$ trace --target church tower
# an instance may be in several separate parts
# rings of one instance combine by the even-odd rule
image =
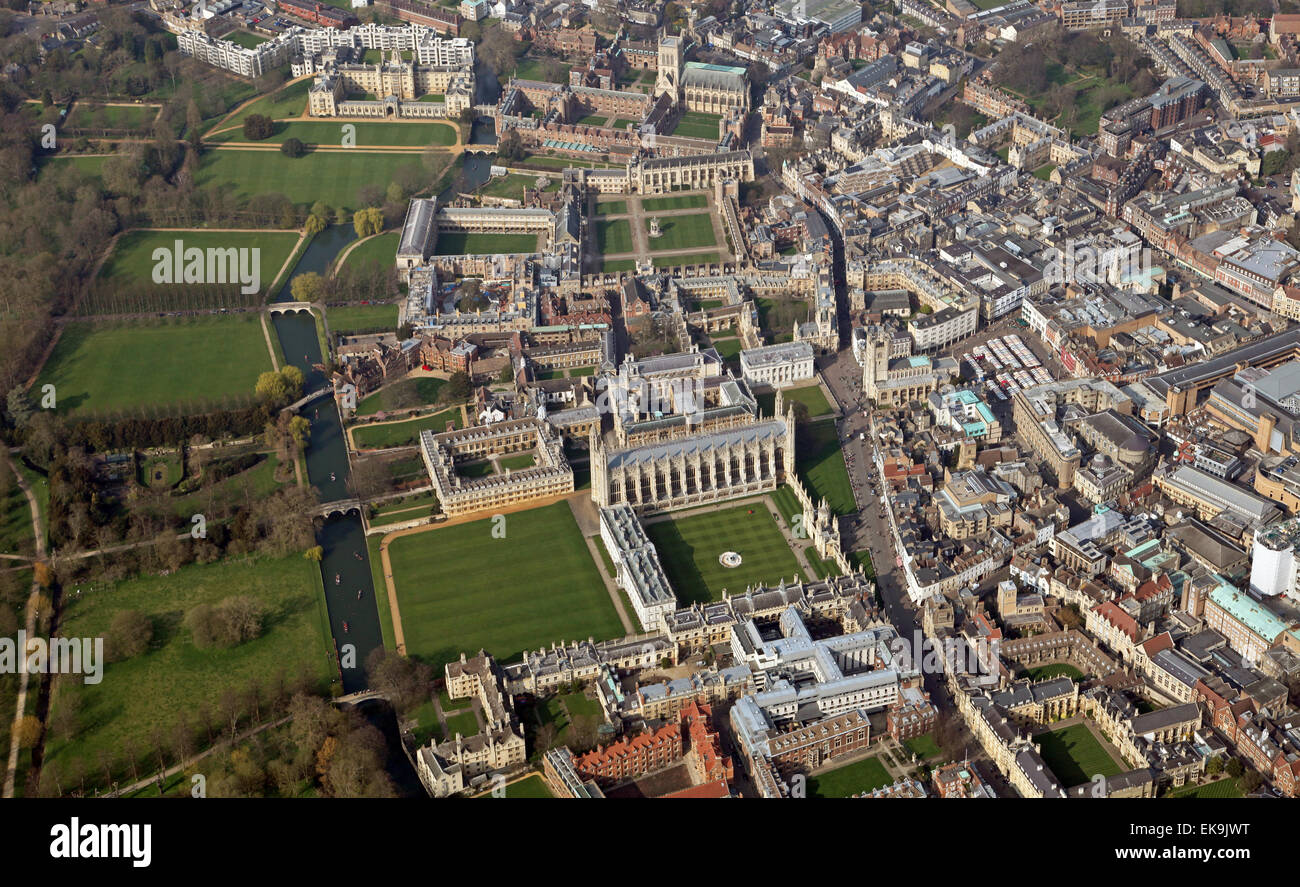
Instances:
[[[658,48],[658,66],[655,93],[656,98],[663,94],[669,94],[675,104],[680,102],[681,94],[681,76],[683,64],[682,55],[683,48],[681,38],[665,35],[660,38]]]

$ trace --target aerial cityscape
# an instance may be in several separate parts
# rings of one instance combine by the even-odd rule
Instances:
[[[0,25],[0,728],[5,798],[1300,798],[1300,0],[3,0]]]

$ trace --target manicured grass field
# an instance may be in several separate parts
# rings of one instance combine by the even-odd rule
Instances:
[[[710,114],[699,112],[687,112],[682,117],[672,135],[705,139],[718,139],[719,133],[720,115]]]
[[[530,453],[522,453],[513,455],[500,457],[497,461],[498,466],[501,471],[507,470],[516,471],[532,467],[536,464],[536,459],[534,455]]]
[[[798,562],[769,511],[765,500],[753,500],[748,503],[720,511],[646,524],[646,532],[658,551],[660,559],[681,605],[721,599],[723,588],[734,595],[742,593],[747,585],[776,584],[802,573]],[[736,551],[744,560],[738,568],[728,568],[719,563],[719,556],[727,551]]]
[[[439,234],[434,251],[436,255],[488,255],[518,253],[533,253],[538,251],[538,236],[530,234],[473,234],[449,232]]]
[[[39,169],[38,178],[50,172],[56,172],[70,168],[74,168],[90,176],[101,177],[104,163],[109,159],[109,155],[55,155],[40,158],[36,161]]]
[[[843,798],[888,785],[892,782],[887,770],[876,757],[872,756],[848,765],[831,770],[809,778],[807,790],[808,798]]]
[[[706,195],[697,193],[683,194],[661,197],[643,198],[642,203],[643,209],[647,212],[659,212],[672,210],[701,209],[708,207],[708,199]]]
[[[463,426],[460,408],[453,408],[429,416],[402,422],[389,423],[373,426],[357,427],[353,432],[353,439],[358,449],[380,449],[392,447],[415,445],[418,441],[420,432],[427,428],[439,433],[444,432],[447,421],[453,421],[458,429]]]
[[[297,117],[305,113],[308,93],[314,78],[306,77],[301,80],[287,85],[273,93],[261,97],[251,102],[237,113],[227,122],[222,122],[220,126],[234,126],[235,130],[226,137],[243,140],[242,123],[245,118],[253,114],[260,114],[275,119]]]
[[[835,424],[831,421],[815,420],[806,424],[810,446],[797,450],[796,469],[811,497],[816,501],[826,498],[832,510],[837,514],[851,514],[857,510],[847,469],[839,442]]]
[[[1057,663],[1026,669],[1021,676],[1034,681],[1038,681],[1063,676],[1067,676],[1077,681],[1084,679],[1084,674],[1077,667],[1064,663]]]
[[[399,167],[420,163],[419,158],[411,154],[391,153],[367,153],[363,151],[313,152],[298,158],[289,158],[278,151],[225,149],[209,151],[204,156],[195,180],[198,187],[227,188],[242,200],[259,194],[282,193],[295,203],[308,205],[320,201],[337,208],[358,209],[358,190],[365,185],[374,185],[382,190],[387,187]]]
[[[458,732],[463,738],[475,735],[481,730],[477,718],[472,710],[459,714],[446,717],[446,733],[447,737],[454,737]]]
[[[141,407],[214,404],[226,397],[251,400],[259,373],[273,368],[258,317],[246,315],[198,316],[176,323],[98,325],[80,321],[68,323],[36,385],[37,396],[45,383],[55,385],[58,412],[77,415],[107,414]]]
[[[655,268],[666,267],[717,264],[722,262],[722,255],[716,252],[700,253],[665,255],[653,256],[652,263]]]
[[[388,410],[435,404],[441,390],[446,385],[446,380],[434,377],[420,377],[399,380],[366,397],[358,404],[357,415],[365,416]]]
[[[803,403],[808,409],[810,418],[817,418],[823,416],[828,416],[833,413],[833,409],[818,384],[805,387],[784,389],[783,394],[783,400],[786,404],[795,403]]]
[[[921,736],[903,741],[906,748],[923,760],[938,756],[943,752],[934,740],[932,735],[927,733]]]
[[[149,737],[153,727],[168,736],[179,719],[194,725],[200,708],[213,712],[225,690],[245,691],[255,680],[264,688],[282,669],[290,681],[305,667],[323,683],[337,672],[332,662],[333,643],[326,633],[317,566],[296,553],[281,559],[231,558],[210,564],[186,566],[169,576],[143,576],[75,595],[75,589],[66,590],[62,634],[67,637],[92,637],[106,635],[115,612],[135,609],[152,617],[155,637],[148,653],[106,666],[101,684],[87,685],[78,680],[60,682],[50,707],[53,714],[72,697],[79,697],[78,729],[67,739],[47,734],[46,766],[52,763],[66,773],[76,759],[94,779],[103,779],[100,754],[120,763],[131,753],[146,767],[156,758]],[[262,636],[230,649],[197,649],[183,624],[184,614],[199,604],[215,604],[235,594],[256,598],[268,610]]]
[[[572,66],[567,64],[559,63],[556,68],[556,76],[552,79],[546,76],[546,64],[542,59],[524,58],[519,60],[514,75],[518,79],[565,84],[569,83],[569,72]]]
[[[398,308],[396,304],[327,307],[326,312],[330,331],[337,333],[390,332],[397,329]]]
[[[343,125],[348,124],[355,126],[355,142],[353,146],[357,148],[393,146],[408,147],[454,145],[457,139],[457,131],[451,124],[433,121],[424,121],[404,123],[341,120],[332,122],[318,121],[294,121],[278,124],[275,133],[261,144],[281,144],[289,138],[296,138],[309,145],[342,146],[344,135]],[[242,126],[230,140],[244,141]]]
[[[605,261],[601,263],[601,271],[604,273],[618,273],[634,271],[636,267],[636,259],[622,259],[618,260]]]
[[[597,204],[596,215],[608,216],[623,215],[628,212],[628,208],[627,201],[609,201]]]
[[[533,774],[523,778],[507,784],[505,788],[505,797],[511,799],[515,798],[532,799],[550,799],[555,798],[541,775]],[[475,797],[493,797],[489,791]]]
[[[351,269],[361,269],[377,267],[385,269],[393,268],[395,261],[395,254],[400,241],[400,232],[394,231],[369,237],[353,248],[344,261],[344,265]]]
[[[235,31],[225,38],[244,48],[252,49],[261,44],[266,42],[266,38],[244,31]]]
[[[661,237],[648,239],[651,252],[700,247],[708,247],[717,245],[710,215],[705,213],[691,215],[666,217],[660,219]],[[647,236],[649,231],[649,222],[647,222]]]
[[[1191,798],[1214,799],[1237,798],[1244,797],[1237,778],[1224,778],[1198,786],[1184,786],[1169,793],[1168,798]]]
[[[537,175],[511,174],[494,178],[477,192],[480,196],[522,200],[524,190],[535,188],[538,179]],[[556,192],[560,186],[560,179],[556,176],[547,175],[548,184],[543,188],[543,193]]]
[[[633,250],[632,231],[628,220],[624,219],[607,220],[602,218],[596,222],[597,244],[597,249],[600,254],[605,255],[628,253]]]
[[[158,262],[153,258],[155,249],[163,248],[173,252],[178,240],[185,250],[197,248],[206,251],[210,249],[261,249],[258,255],[260,284],[263,293],[269,287],[299,240],[299,232],[267,232],[209,231],[196,229],[184,231],[135,230],[120,236],[100,272],[100,279],[116,282],[139,284],[146,288],[165,286],[153,283],[153,272]],[[240,289],[240,283],[230,283],[231,289]]]
[[[439,669],[463,652],[476,653],[481,647],[505,663],[518,658],[525,649],[548,645],[554,641],[622,637],[622,627],[566,501],[505,516],[505,538],[493,537],[494,520],[482,520],[395,539],[389,547],[408,652]]]
[[[1084,724],[1076,724],[1062,729],[1041,734],[1034,738],[1040,745],[1042,757],[1066,788],[1089,782],[1097,773],[1107,777],[1119,774],[1122,770]]]

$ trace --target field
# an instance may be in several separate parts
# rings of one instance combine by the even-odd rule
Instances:
[[[716,252],[666,255],[655,256],[652,260],[653,267],[668,267],[715,264],[722,262],[722,256]]]
[[[446,383],[443,379],[432,377],[415,378],[399,380],[386,386],[363,399],[358,405],[357,414],[361,416],[372,415],[381,411],[416,407],[436,403],[441,390]]]
[[[647,212],[660,212],[673,210],[702,209],[708,207],[708,199],[705,194],[682,194],[663,197],[643,198],[642,203],[643,209]]]
[[[848,765],[831,770],[809,778],[807,795],[811,798],[844,798],[862,792],[889,785],[892,781],[887,770],[876,757],[872,756]]]
[[[427,428],[439,433],[445,431],[446,422],[453,421],[458,429],[463,426],[460,407],[456,407],[422,418],[373,426],[364,426],[355,428],[352,433],[355,446],[359,449],[380,449],[394,447],[415,445],[418,441],[420,432]]]
[[[344,261],[344,265],[351,269],[358,270],[376,266],[385,269],[394,268],[396,251],[400,240],[400,232],[393,231],[370,237],[353,248]]]
[[[1084,724],[1076,724],[1062,729],[1041,734],[1033,738],[1040,744],[1042,756],[1049,767],[1067,788],[1089,782],[1097,773],[1107,777],[1119,774],[1122,770]]]
[[[634,271],[636,267],[636,259],[621,259],[619,260],[603,261],[599,269],[604,273],[617,273]]]
[[[598,203],[596,210],[597,215],[625,215],[628,211],[628,206],[627,201],[607,201]]]
[[[804,436],[811,444],[806,448],[801,444],[797,451],[796,470],[814,501],[826,498],[833,512],[837,514],[851,514],[857,510],[847,469],[839,442],[835,422],[821,420],[808,422],[803,426]]]
[[[235,126],[235,131],[222,137],[243,140],[242,123],[245,118],[253,114],[259,114],[275,119],[298,117],[306,111],[307,95],[313,81],[312,77],[306,77],[298,81],[287,85],[276,92],[255,99],[226,121],[218,124],[222,126]]]
[[[101,771],[100,755],[119,763],[129,754],[142,760],[155,758],[149,732],[156,727],[168,735],[181,718],[195,726],[199,710],[215,712],[222,693],[228,689],[243,693],[254,680],[265,688],[282,669],[290,682],[305,667],[322,683],[335,673],[331,660],[333,645],[325,632],[322,596],[316,566],[296,553],[282,559],[228,559],[213,564],[188,566],[169,576],[143,576],[77,595],[75,586],[64,591],[67,605],[62,633],[69,638],[105,635],[115,612],[132,608],[152,616],[155,637],[148,653],[106,666],[102,683],[90,686],[75,680],[61,683],[50,707],[53,716],[69,696],[79,697],[80,709],[73,737],[47,740],[45,760],[66,774],[75,759],[91,774]],[[268,611],[263,636],[233,648],[198,650],[183,623],[185,613],[199,604],[215,604],[232,595],[246,595],[261,601]]]
[[[488,255],[512,253],[532,253],[538,251],[538,236],[531,234],[474,234],[450,232],[439,234],[434,252],[437,255]]]
[[[681,605],[721,599],[723,588],[733,594],[742,594],[747,585],[774,584],[797,575],[803,578],[798,562],[772,516],[764,500],[752,500],[749,504],[672,520],[648,523],[644,528],[654,544]],[[735,551],[743,557],[742,565],[733,569],[723,566],[717,558],[725,551]]]
[[[686,112],[682,117],[672,135],[705,139],[717,139],[719,135],[719,126],[722,116],[700,112]]]
[[[148,132],[159,112],[159,105],[105,105],[81,102],[77,102],[65,125],[69,130],[113,130],[129,132]]]
[[[153,283],[153,272],[157,263],[153,257],[154,250],[162,248],[173,251],[178,240],[185,250],[196,248],[206,251],[210,249],[259,249],[259,274],[261,291],[265,293],[299,241],[299,232],[268,232],[208,231],[196,229],[183,231],[134,230],[123,235],[117,240],[112,253],[105,262],[99,276],[101,281],[128,286],[142,286],[146,289],[165,286]],[[229,286],[237,291],[241,286],[236,282]]]
[[[336,121],[293,121],[277,123],[274,135],[258,144],[280,144],[292,137],[310,145],[343,146],[344,125],[355,125],[355,143],[351,146],[356,148],[397,146],[401,147],[448,146],[456,144],[458,132],[450,123],[415,121],[407,123],[340,120]],[[242,126],[223,137],[231,141],[245,141]]]
[[[547,62],[556,60],[545,60],[530,58],[519,59],[514,75],[518,79],[565,84],[569,83],[569,73],[571,65],[555,62],[555,75],[552,79],[546,76]]]
[[[493,538],[493,520],[476,521],[398,538],[389,545],[407,650],[439,669],[462,652],[476,653],[482,647],[503,662],[517,659],[524,650],[566,640],[621,637],[622,627],[566,501],[552,506],[506,515],[504,538]]]
[[[784,389],[783,394],[783,400],[786,405],[793,403],[803,403],[808,409],[810,418],[817,418],[823,416],[828,416],[833,413],[833,409],[818,385],[812,385],[808,387]]]
[[[396,170],[405,165],[419,165],[420,159],[412,154],[392,153],[366,153],[362,151],[313,152],[299,158],[290,158],[277,151],[253,150],[216,150],[205,153],[196,177],[196,185],[203,188],[230,189],[239,199],[247,199],[259,194],[282,193],[296,204],[311,204],[320,201],[336,208],[358,209],[358,190],[365,185],[374,185],[383,190],[393,179]]]
[[[633,250],[632,232],[628,220],[624,219],[598,220],[596,224],[597,242],[597,249],[600,254],[605,255],[628,253]]]
[[[372,305],[327,307],[326,314],[330,331],[335,333],[352,334],[371,332],[391,332],[397,329],[398,307],[395,303]]]
[[[258,316],[231,315],[188,319],[180,323],[120,324],[67,323],[58,343],[38,379],[36,393],[44,384],[54,384],[60,413],[78,415],[109,414],[143,407],[216,404],[228,397],[244,402],[252,398],[258,374],[273,368]]]
[[[1210,799],[1241,798],[1243,794],[1237,778],[1224,778],[1215,781],[1197,786],[1185,786],[1171,791],[1167,797],[1174,798],[1195,798]]]
[[[707,213],[660,218],[661,237],[649,239],[650,250],[654,252],[699,247],[716,246],[716,238],[712,224],[711,216]],[[647,236],[649,232],[649,223],[647,222]]]
[[[536,187],[538,176],[534,175],[511,174],[493,178],[478,191],[479,196],[509,199],[522,200],[524,190]],[[542,192],[553,192],[558,190],[560,186],[560,179],[555,176],[546,176],[548,182]]]

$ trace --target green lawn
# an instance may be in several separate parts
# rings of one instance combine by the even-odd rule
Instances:
[[[815,418],[832,415],[834,411],[818,384],[805,387],[784,389],[782,393],[784,402],[787,406],[792,403],[803,403],[808,409],[810,418]]]
[[[224,38],[244,48],[252,49],[265,42],[267,38],[262,37],[252,33],[243,31],[235,31]]]
[[[401,147],[444,146],[455,145],[458,131],[449,123],[435,121],[389,122],[377,122],[346,120],[328,121],[308,120],[277,123],[275,134],[260,143],[267,144],[281,144],[289,138],[296,138],[308,145],[343,146],[346,125],[354,126],[355,130],[347,130],[356,138],[351,146],[356,148],[397,146]],[[241,127],[226,140],[245,141]]]
[[[567,502],[505,516],[505,538],[494,538],[491,518],[395,539],[389,547],[408,652],[440,669],[443,663],[483,648],[505,663],[519,658],[524,650],[575,639],[622,637],[622,627]]]
[[[533,234],[474,234],[454,232],[438,234],[434,255],[489,255],[515,253],[534,253],[538,251],[538,236]]]
[[[398,304],[379,304],[374,305],[326,307],[326,313],[330,331],[336,333],[351,334],[381,332],[392,332],[396,330],[398,317]]]
[[[169,576],[143,576],[77,594],[75,584],[64,589],[65,610],[61,634],[68,637],[89,637],[105,635],[115,612],[128,609],[141,611],[152,617],[155,638],[149,652],[105,667],[102,683],[89,685],[76,681],[60,682],[50,707],[53,715],[72,695],[80,699],[77,729],[69,739],[50,735],[46,744],[46,763],[65,771],[77,759],[93,779],[102,779],[99,754],[106,754],[120,775],[126,754],[138,756],[146,773],[156,765],[149,732],[156,726],[167,736],[179,719],[194,724],[201,707],[214,713],[224,690],[245,691],[255,680],[264,687],[282,670],[291,681],[305,666],[322,684],[337,673],[332,660],[333,644],[325,632],[318,566],[296,553],[281,559],[229,559],[210,564],[187,566]],[[263,636],[230,649],[197,649],[183,623],[185,613],[199,604],[215,604],[235,594],[260,600],[267,611]]]
[[[705,194],[691,193],[660,197],[642,198],[642,207],[647,212],[660,212],[672,210],[701,209],[708,207],[708,199]]]
[[[38,178],[48,172],[56,172],[70,168],[74,168],[90,176],[102,179],[102,170],[104,163],[108,160],[110,155],[53,155],[39,158],[35,160],[39,168]]]
[[[605,255],[633,252],[633,242],[630,224],[627,219],[599,219],[596,223],[596,232],[597,250],[600,254]]]
[[[807,790],[808,798],[843,798],[889,785],[892,781],[887,770],[876,757],[872,756],[848,765],[831,770],[809,778]]]
[[[617,201],[598,202],[596,210],[597,215],[604,215],[608,216],[623,215],[627,214],[628,210],[628,206],[627,201],[621,200]]]
[[[508,470],[515,471],[532,467],[536,464],[536,457],[531,453],[521,453],[519,454],[499,457],[497,461],[499,467],[501,471]]]
[[[26,498],[16,480],[11,478],[4,492],[0,497],[0,553],[30,555],[35,553],[31,509]]]
[[[665,217],[660,218],[661,237],[655,238],[649,237],[649,221],[645,222],[650,251],[661,251],[700,247],[716,246],[716,239],[710,215],[706,212],[692,215]]]
[[[246,249],[260,249],[257,258],[261,292],[265,293],[300,239],[297,231],[269,232],[210,231],[195,229],[182,231],[135,230],[120,236],[101,270],[98,279],[118,284],[138,286],[145,290],[167,288],[173,285],[154,284],[154,270],[162,259],[154,259],[154,250],[165,249],[173,254],[178,240],[182,245],[183,254],[191,249],[207,250]],[[240,289],[240,282],[231,282],[230,289]]]
[[[1090,782],[1095,775],[1112,776],[1123,771],[1116,763],[1084,724],[1076,724],[1062,729],[1041,734],[1033,738],[1039,743],[1042,756],[1049,767],[1067,788]]]
[[[927,734],[904,741],[905,747],[920,759],[924,760],[942,755],[942,751],[935,741],[932,734]]]
[[[554,78],[547,78],[546,73],[547,62],[552,61],[530,58],[521,58],[513,75],[519,79],[565,84],[569,83],[569,72],[573,66],[559,62],[556,67],[556,74]]]
[[[681,606],[720,599],[724,588],[731,594],[742,594],[747,585],[776,584],[797,575],[802,578],[802,571],[763,499],[756,500],[720,511],[647,524],[645,529],[656,549]],[[736,551],[744,560],[738,568],[728,568],[719,563],[719,556],[726,551]]]
[[[434,377],[419,377],[398,380],[361,400],[356,411],[358,416],[367,416],[384,411],[436,404],[441,391],[446,384],[446,380]]]
[[[839,442],[835,422],[825,420],[815,420],[807,423],[801,427],[802,436],[797,450],[796,469],[810,496],[816,501],[826,498],[835,514],[851,514],[857,510],[847,469]],[[809,442],[808,447],[803,445],[804,440]]]
[[[395,231],[372,236],[361,242],[349,252],[344,262],[345,266],[351,269],[364,269],[368,267],[377,267],[387,269],[394,267],[396,251],[400,240],[400,232]]]
[[[172,512],[186,519],[197,512],[211,513],[214,507],[224,507],[253,499],[263,498],[283,485],[275,480],[275,474],[280,462],[275,454],[269,453],[253,467],[187,494],[179,495],[174,491],[167,501],[168,506]]]
[[[308,92],[315,78],[305,77],[272,93],[255,99],[230,118],[229,122],[221,122],[221,126],[234,126],[234,130],[228,134],[217,138],[243,140],[242,121],[252,114],[260,114],[275,119],[301,116],[306,110]]]
[[[358,190],[367,184],[384,190],[393,179],[398,167],[420,164],[419,158],[411,154],[389,153],[367,153],[363,151],[312,152],[298,158],[290,158],[278,151],[225,149],[205,152],[196,177],[196,184],[203,188],[226,189],[242,200],[261,194],[281,193],[297,204],[313,204],[319,200],[335,208],[358,209]]]
[[[1197,786],[1188,785],[1171,791],[1167,797],[1174,798],[1233,799],[1243,797],[1243,793],[1237,778],[1224,778]]]
[[[509,174],[492,179],[477,192],[479,196],[522,200],[524,189],[532,189],[536,187],[538,175]],[[560,177],[553,175],[544,175],[548,182],[542,191],[546,193],[558,191],[560,184]]]
[[[39,398],[43,385],[54,384],[59,413],[78,415],[109,414],[131,409],[161,406],[211,406],[228,397],[244,401],[252,398],[258,374],[273,368],[259,318],[248,315],[190,317],[178,323],[102,324],[79,321],[69,322],[38,379],[32,396]]]
[[[1084,676],[1083,672],[1071,665],[1064,663],[1056,663],[1027,669],[1022,672],[1020,676],[1034,681],[1038,681],[1063,676],[1067,676],[1077,681],[1082,680]]]
[[[507,784],[505,788],[505,797],[509,799],[519,798],[532,799],[553,799],[554,795],[543,778],[537,774],[533,774]],[[493,797],[490,790],[475,797],[479,798]]]
[[[70,129],[82,129],[97,130],[101,129],[140,132],[148,132],[159,112],[161,106],[153,105],[109,105],[84,102],[79,101],[74,106],[65,126]]]
[[[469,710],[456,715],[446,716],[446,737],[452,738],[458,733],[463,737],[474,736],[480,732],[480,727],[476,716],[473,711]]]
[[[722,118],[718,115],[699,112],[688,112],[682,116],[672,135],[705,139],[717,139],[719,135],[719,125]]]
[[[452,421],[458,429],[463,426],[461,410],[457,407],[428,416],[403,422],[389,423],[373,426],[357,427],[353,432],[353,439],[357,449],[380,449],[394,447],[415,445],[418,441],[420,432],[427,428],[439,433],[445,431],[447,422]]]
[[[601,272],[606,273],[618,273],[634,271],[636,267],[636,259],[621,259],[617,260],[602,261],[600,268]]]
[[[722,255],[716,252],[663,255],[653,257],[652,263],[655,268],[666,267],[717,264],[722,261]]]

